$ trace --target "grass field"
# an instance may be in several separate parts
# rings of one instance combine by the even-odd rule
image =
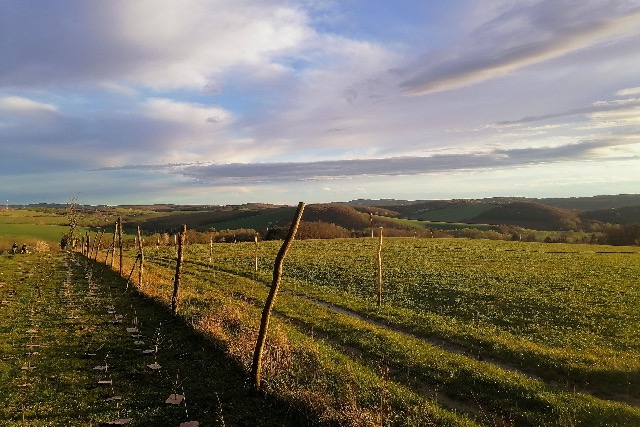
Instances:
[[[455,239],[384,238],[383,245],[383,306],[376,307],[376,239],[295,241],[285,262],[284,277],[267,342],[265,371],[267,398],[249,394],[246,381],[261,312],[271,279],[271,270],[280,242],[259,242],[258,271],[254,271],[256,247],[253,243],[215,244],[211,264],[208,245],[187,246],[177,319],[168,316],[175,265],[175,248],[145,249],[145,281],[139,289],[131,284],[125,293],[125,282],[103,264],[64,254],[2,256],[0,335],[4,343],[0,377],[6,425],[15,425],[23,415],[34,425],[76,425],[65,397],[73,394],[86,418],[97,424],[119,416],[132,417],[134,425],[176,425],[187,416],[183,408],[167,407],[158,396],[171,389],[175,372],[190,385],[187,396],[203,396],[190,405],[188,413],[209,425],[226,425],[481,426],[631,426],[640,424],[640,248]],[[132,396],[140,383],[146,391],[117,405],[105,404],[106,390],[85,385],[95,378],[86,372],[82,356],[88,348],[112,346],[111,356],[120,367],[112,372],[125,395]],[[143,323],[147,342],[162,342],[156,355],[164,370],[154,377],[131,344],[131,336],[104,309],[113,303],[126,324]],[[25,332],[34,323],[47,332],[39,335],[45,344],[35,371],[22,349],[37,339]],[[267,423],[243,421],[260,404]],[[131,272],[135,252],[125,253],[124,276]],[[227,370],[233,378],[219,380],[226,386],[210,386]],[[76,313],[81,320],[66,318],[68,312]],[[58,361],[70,358],[63,368]]]
[[[386,218],[386,219],[404,227],[417,228],[428,228],[446,230],[476,229],[481,230],[489,230],[495,227],[489,224],[477,224],[454,222],[449,222],[413,219],[393,218]]]
[[[236,229],[240,228],[258,230],[263,230],[271,225],[276,223],[281,219],[283,215],[289,216],[293,214],[294,208],[275,208],[259,214],[241,219],[221,222],[216,222],[212,224],[217,230]]]
[[[387,239],[384,246],[385,303],[381,309],[375,306],[374,240],[357,240],[296,242],[285,268],[285,288],[292,307],[280,305],[278,311],[293,322],[330,337],[345,351],[355,351],[370,361],[387,360],[395,371],[415,374],[419,384],[436,389],[446,396],[452,409],[473,405],[484,410],[518,425],[569,425],[570,421],[582,425],[632,425],[638,422],[640,397],[639,316],[640,293],[635,278],[640,277],[637,248],[625,248],[456,240]],[[216,246],[214,265],[228,273],[268,283],[270,262],[278,245],[265,243],[261,247],[260,272],[252,273],[254,247],[250,244]],[[263,301],[264,295],[245,284],[236,287],[226,284],[227,292],[241,299]],[[193,247],[190,257],[195,267],[206,265],[205,248]],[[198,270],[197,276],[213,282],[206,270]],[[334,309],[326,315],[327,303]]]
[[[20,209],[21,210],[8,210],[0,211],[0,252],[4,252],[11,248],[12,244],[16,243],[20,246],[27,243],[30,251],[34,250],[38,242],[44,242],[53,250],[57,250],[61,239],[65,234],[69,232],[68,220],[66,216]],[[89,229],[86,227],[76,227],[76,236],[84,235]]]
[[[2,255],[0,261],[0,426],[97,426],[128,419],[129,426],[176,426],[189,420],[197,420],[203,425],[305,426],[309,417],[285,402],[253,394],[246,384],[244,374],[216,343],[194,330],[191,324],[172,317],[166,308],[132,290],[126,291],[124,280],[103,265],[97,265],[79,256],[58,253],[51,255]],[[174,393],[186,398],[178,405],[164,403]],[[130,333],[127,328],[137,328],[137,333]],[[160,369],[150,369],[155,362]]]
[[[493,208],[495,205],[487,204],[472,204],[464,203],[435,210],[419,212],[411,215],[411,218],[423,221],[446,222],[463,222],[479,215]]]

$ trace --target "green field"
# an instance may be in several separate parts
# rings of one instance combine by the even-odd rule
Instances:
[[[1,427],[100,426],[128,419],[127,426],[177,426],[184,421],[195,420],[206,426],[222,425],[291,426],[305,425],[307,417],[291,405],[268,396],[253,394],[246,384],[243,372],[216,343],[196,332],[190,323],[172,317],[166,308],[125,286],[125,281],[103,265],[98,265],[80,256],[57,253],[53,254],[1,255],[0,260],[0,422]],[[164,402],[173,394],[185,396],[183,403],[172,405]],[[126,329],[137,328],[137,336]],[[154,363],[160,365],[159,369],[149,368]]]
[[[215,229],[220,230],[247,229],[260,230],[266,229],[271,225],[278,223],[284,215],[288,216],[293,214],[294,208],[275,208],[268,211],[244,218],[234,220],[219,222],[215,222],[212,224]]]
[[[68,219],[63,215],[50,214],[36,211],[24,210],[7,210],[0,212],[0,252],[7,251],[15,242],[20,246],[26,243],[32,252],[39,241],[47,244],[50,248],[54,249],[58,248],[59,243],[63,235],[69,232]],[[89,229],[85,227],[76,227],[76,236],[84,235]]]
[[[25,224],[48,225],[61,225],[68,224],[68,219],[64,216],[44,213],[42,212],[27,210],[15,210],[6,210],[0,211],[0,224]]]
[[[454,222],[433,221],[427,220],[392,218],[386,218],[387,220],[392,221],[402,226],[413,228],[428,228],[444,230],[457,230],[466,229],[489,230],[496,228],[489,224],[478,224]]]
[[[411,218],[424,221],[447,222],[463,222],[479,215],[493,208],[494,205],[485,203],[483,204],[473,204],[465,203],[434,210],[412,213]]]
[[[371,368],[384,359],[396,373],[409,373],[397,383],[408,388],[437,390],[445,398],[441,403],[450,410],[465,409],[478,423],[478,407],[502,420],[512,420],[518,425],[632,425],[640,423],[640,314],[640,291],[637,279],[640,275],[640,249],[630,248],[449,239],[385,239],[383,254],[384,302],[381,308],[375,307],[375,239],[351,239],[345,240],[296,242],[286,262],[284,288],[277,311],[284,319],[330,339],[339,351],[357,354]],[[240,301],[263,302],[277,243],[261,243],[258,274],[253,272],[253,244],[228,244],[215,246],[213,273],[208,265],[208,246],[189,248],[190,274],[198,278],[200,293],[221,291]],[[171,260],[163,256],[154,261],[164,268],[171,269]]]
[[[382,247],[383,305],[377,306],[376,238],[295,241],[286,259],[282,287],[276,303],[268,342],[264,376],[268,385],[268,395],[286,407],[299,409],[310,425],[461,426],[640,426],[640,248],[457,239],[384,238]],[[256,247],[253,243],[216,244],[209,262],[209,244],[186,247],[179,316],[186,329],[205,337],[221,353],[212,364],[229,367],[245,377],[250,367],[255,335],[271,278],[273,262],[281,242],[260,242],[257,248],[259,270],[254,272]],[[50,381],[34,395],[14,394],[22,374],[16,364],[24,362],[13,345],[26,340],[17,333],[37,311],[40,321],[56,317],[65,301],[55,299],[73,282],[79,296],[90,278],[102,286],[102,298],[118,293],[120,307],[134,307],[120,290],[125,284],[103,265],[55,254],[48,262],[53,270],[48,274],[36,254],[20,265],[20,256],[1,255],[4,273],[0,296],[24,294],[19,305],[14,297],[0,324],[10,357],[3,360],[2,382],[10,381],[0,394],[14,397],[4,403],[14,412],[32,417],[33,425],[48,425],[38,414],[26,409],[40,400],[49,402],[49,413],[65,412],[64,406],[49,401],[62,398],[51,390]],[[170,304],[175,262],[175,247],[145,249],[145,280],[140,290],[154,303],[145,309],[146,321],[157,325]],[[211,393],[198,404],[211,425],[225,425],[210,414],[216,408],[228,414],[228,420],[239,416],[233,409],[247,384],[232,386],[240,395],[224,390],[223,405],[214,405]],[[169,415],[149,401],[152,390],[143,397],[121,406],[120,411],[136,415],[137,425]],[[90,402],[96,395],[77,392],[89,418],[97,420],[116,414],[114,408]],[[89,322],[99,322],[100,305],[77,299],[77,310],[85,312]],[[53,308],[45,313],[34,295],[40,282],[54,285],[46,298]],[[127,251],[122,274],[129,275],[136,253]],[[127,371],[122,380],[137,379],[144,366]],[[174,346],[187,354],[197,350],[187,342]],[[60,331],[54,341],[72,340]],[[287,416],[265,409],[275,419]],[[51,331],[69,326],[50,323]],[[198,375],[185,366],[182,375]],[[68,393],[76,386],[60,389]]]

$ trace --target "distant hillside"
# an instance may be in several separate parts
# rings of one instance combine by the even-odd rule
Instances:
[[[353,207],[339,204],[311,204],[306,207],[302,219],[303,221],[314,222],[323,222],[337,225],[350,230],[362,230],[370,228],[372,224],[370,215],[368,213],[360,212]],[[373,221],[373,226],[376,227],[404,228],[395,221],[384,217],[374,216]],[[290,221],[290,219],[285,219],[285,221]]]
[[[460,230],[467,228],[486,230],[502,225],[545,231],[590,229],[593,222],[627,225],[640,223],[640,195],[628,194],[560,199],[556,198],[539,199],[516,197],[499,197],[478,199],[426,200],[358,200],[347,202],[307,205],[302,220],[308,223],[318,223],[316,227],[329,231],[331,224],[349,231],[354,235],[367,235],[372,226],[395,230],[397,235],[412,235],[428,229]],[[138,224],[146,232],[176,232],[183,223],[191,230],[201,231],[250,229],[260,231],[277,226],[284,228],[290,223],[296,207],[258,203],[248,203],[241,205],[213,206],[209,205],[157,205],[97,206],[81,206],[83,214],[81,225],[88,227],[111,227],[118,217],[124,218],[125,230],[132,232]],[[38,204],[32,206],[33,210],[66,215],[66,208],[55,205]]]
[[[131,226],[139,225],[144,229],[151,232],[177,230],[185,223],[189,229],[201,231],[213,229],[221,230],[225,229],[248,228],[258,229],[265,228],[271,223],[277,223],[284,216],[294,209],[289,207],[269,207],[257,208],[252,206],[251,208],[238,208],[230,209],[226,208],[210,209],[203,211],[196,211],[192,212],[178,211],[160,216],[129,222]]]
[[[589,220],[607,223],[628,225],[626,224],[636,224],[640,223],[640,206],[633,206],[631,207],[614,208],[608,209],[585,212],[579,215],[584,220]]]
[[[535,230],[564,230],[579,229],[581,226],[581,220],[577,213],[573,210],[557,208],[539,203],[527,202],[514,202],[498,205],[477,215],[471,222],[512,225]]]
[[[537,199],[539,202],[560,208],[573,209],[584,211],[593,211],[617,208],[640,206],[640,194],[622,194],[618,195],[602,195],[590,197],[551,198],[547,198]]]
[[[426,208],[433,209],[441,209],[453,203],[487,204],[501,204],[526,201],[540,203],[561,208],[585,211],[590,211],[625,207],[640,206],[640,194],[621,194],[617,195],[601,195],[589,197],[545,198],[507,197],[497,197],[478,199],[423,200],[406,200],[384,199],[377,200],[371,199],[358,199],[344,203],[353,206],[363,206],[382,207],[401,212],[408,210]]]
[[[517,226],[525,228],[544,230],[564,230],[585,228],[594,221],[623,224],[640,223],[640,195],[636,194],[627,195],[610,195],[561,199],[557,198],[540,199],[516,197],[500,197],[480,199],[425,200],[410,201],[404,200],[358,200],[347,203],[361,210],[368,203],[368,209],[385,209],[397,212],[399,217],[427,221],[458,222]]]

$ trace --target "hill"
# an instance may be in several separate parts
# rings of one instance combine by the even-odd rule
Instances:
[[[543,231],[592,230],[593,222],[626,225],[640,223],[640,194],[624,194],[589,197],[549,198],[499,197],[479,199],[423,200],[364,200],[308,205],[302,220],[308,223],[331,224],[349,231],[354,235],[367,235],[371,227],[384,227],[390,230],[403,230],[438,229],[457,230],[468,228],[485,230],[503,225]],[[89,227],[111,226],[117,217],[122,217],[129,232],[138,225],[147,233],[164,232],[175,232],[183,223],[191,230],[207,232],[212,231],[247,229],[261,232],[274,227],[285,227],[291,219],[294,208],[289,206],[254,203],[239,205],[214,206],[208,205],[170,205],[84,206],[82,225]],[[51,205],[39,204],[32,207],[36,210],[64,215],[64,209]]]
[[[555,198],[543,199],[508,197],[500,197],[480,199],[424,200],[409,201],[405,200],[358,200],[346,203],[360,210],[365,208],[371,210],[379,209],[393,212],[393,216],[424,221],[438,221],[452,223],[507,225],[538,230],[569,230],[588,229],[594,221],[615,224],[631,224],[640,223],[640,195],[614,195],[563,199]]]
[[[580,216],[583,221],[590,220],[613,224],[620,224],[624,225],[640,223],[640,206],[633,206],[629,207],[614,208],[585,212],[581,213]]]
[[[497,205],[480,213],[480,214],[469,221],[483,223],[512,225],[535,230],[568,230],[581,228],[581,221],[579,216],[575,211],[567,209],[563,209],[533,202],[524,201]]]

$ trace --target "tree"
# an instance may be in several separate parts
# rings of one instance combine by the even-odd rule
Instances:
[[[68,246],[72,244],[74,237],[75,230],[79,222],[82,217],[82,212],[79,208],[77,202],[77,197],[72,197],[66,207],[66,215],[69,222],[69,230],[62,238],[60,244],[61,250],[66,250]]]

